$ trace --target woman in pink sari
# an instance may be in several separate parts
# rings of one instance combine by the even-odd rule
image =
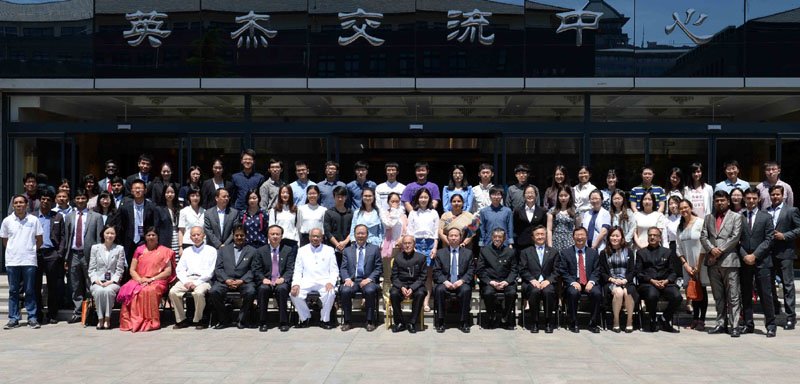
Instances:
[[[120,318],[120,330],[134,332],[156,330],[160,328],[160,322],[159,303],[175,277],[174,269],[175,255],[174,251],[158,244],[158,235],[154,227],[149,227],[145,232],[145,244],[138,247],[134,253],[130,268],[131,280],[121,287],[116,300],[122,304]]]

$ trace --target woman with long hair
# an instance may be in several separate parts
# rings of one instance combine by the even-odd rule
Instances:
[[[162,221],[169,222],[172,228],[172,235],[171,248],[176,256],[176,262],[178,261],[182,252],[182,248],[180,245],[178,234],[179,214],[179,208],[177,198],[177,190],[174,184],[170,183],[163,184],[161,193],[160,193],[163,198],[160,205]]]
[[[563,186],[558,189],[557,197],[558,201],[558,205],[553,207],[548,211],[547,222],[547,242],[548,246],[552,247],[560,251],[560,250],[574,245],[574,240],[572,235],[575,228],[580,226],[580,217],[577,213],[574,204],[572,189],[566,186]]]
[[[632,244],[636,225],[634,217],[634,213],[630,208],[628,204],[628,198],[624,191],[618,189],[611,194],[611,205],[609,212],[611,217],[612,227],[617,226],[623,230],[624,238],[626,244]]]
[[[201,201],[200,192],[199,188],[191,188],[187,191],[186,198],[186,206],[180,210],[178,224],[178,239],[181,246],[180,252],[182,256],[182,250],[193,245],[193,243],[187,231],[190,231],[192,227],[197,226],[204,227],[204,217],[205,209],[200,205]]]
[[[424,310],[429,313],[430,309],[429,302],[432,290],[432,258],[435,257],[435,252],[437,248],[439,219],[438,213],[433,209],[430,191],[425,187],[418,189],[414,195],[411,204],[414,210],[409,213],[407,229],[407,234],[415,237],[415,250],[426,256],[427,270],[426,284],[427,294],[424,301]]]
[[[546,210],[549,210],[557,206],[558,196],[559,191],[561,187],[571,188],[569,179],[566,167],[560,164],[555,166],[554,173],[551,186],[546,189],[544,197],[543,205]]]
[[[306,190],[306,203],[299,206],[297,210],[297,225],[300,237],[300,247],[309,243],[309,234],[312,229],[318,228],[324,232],[324,216],[326,208],[319,204],[320,190],[316,185],[309,185]]]
[[[462,196],[464,203],[463,211],[464,210],[470,213],[473,200],[473,191],[469,184],[465,175],[465,167],[459,163],[453,166],[451,173],[449,184],[442,188],[442,199],[444,211],[445,212],[451,211],[450,198],[453,194],[458,194]]]
[[[701,218],[712,212],[713,196],[714,191],[712,186],[706,183],[703,178],[702,163],[693,163],[690,167],[690,180],[684,188],[683,194],[684,198],[690,201],[693,207],[693,211],[695,215]]]
[[[635,249],[640,249],[647,248],[648,244],[647,232],[649,228],[654,227],[660,229],[662,234],[667,232],[666,223],[666,219],[664,215],[656,209],[657,205],[655,195],[649,191],[643,195],[641,204],[643,209],[635,213],[634,218],[636,225],[636,229],[634,232],[634,241]],[[662,246],[668,247],[667,236],[662,236]]]
[[[359,209],[353,213],[353,218],[350,229],[350,241],[355,244],[355,226],[362,225],[366,226],[368,233],[367,243],[375,245],[379,247],[383,246],[384,229],[379,210],[376,203],[376,195],[374,189],[368,187],[364,187],[361,192],[361,205]]]
[[[666,191],[668,197],[676,196],[683,200],[684,183],[684,179],[682,170],[678,167],[673,167],[670,171]]]
[[[703,264],[705,254],[700,239],[704,224],[704,219],[695,215],[691,200],[685,199],[679,203],[679,210],[681,218],[678,228],[678,237],[676,253],[681,262],[683,273],[684,289],[691,280],[699,281],[702,287],[699,291],[701,295],[700,300],[692,301],[693,320],[689,328],[702,331],[705,325],[705,320],[708,304],[708,296],[705,288],[709,285],[708,271]]]
[[[635,272],[635,257],[625,241],[623,229],[615,225],[606,236],[606,247],[601,253],[601,278],[606,284],[612,296],[612,306],[613,322],[612,331],[620,333],[620,312],[624,304],[627,317],[626,320],[625,333],[633,332],[633,314],[634,306],[638,296],[634,283]]]
[[[193,189],[200,190],[202,181],[201,180],[201,171],[200,167],[195,165],[190,167],[188,171],[188,177],[185,185],[180,188],[178,196],[178,199],[181,207],[185,207],[189,205],[187,198],[188,192]]]
[[[580,215],[592,208],[590,207],[589,198],[590,193],[598,188],[592,184],[590,180],[591,176],[591,171],[588,165],[583,165],[579,167],[578,176],[578,183],[573,188],[573,195],[575,202],[576,211]]]
[[[283,230],[283,243],[290,246],[297,246],[299,242],[299,238],[297,212],[297,207],[295,206],[292,188],[288,185],[284,185],[279,188],[278,197],[275,206],[269,212],[269,225],[279,225]]]
[[[261,197],[257,189],[250,189],[246,195],[246,200],[247,208],[239,212],[239,216],[236,221],[241,223],[245,230],[246,235],[245,242],[246,244],[256,248],[266,245],[267,241],[267,232],[269,225],[268,214],[260,207]]]

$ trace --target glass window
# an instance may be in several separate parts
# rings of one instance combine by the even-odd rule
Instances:
[[[181,155],[180,151],[182,147],[181,139],[177,135],[137,133],[116,133],[110,134],[84,133],[74,135],[74,140],[76,147],[77,167],[78,171],[77,178],[81,178],[87,174],[92,174],[99,179],[104,178],[104,162],[109,159],[116,160],[118,167],[119,175],[124,178],[139,171],[138,166],[138,159],[141,154],[150,154],[153,160],[151,166],[151,175],[157,176],[163,161],[172,163],[173,178],[181,181],[182,173],[180,169]]]
[[[689,166],[693,163],[698,162],[706,166],[708,159],[708,146],[709,140],[704,138],[652,138],[650,141],[650,163],[654,168],[656,175],[654,182],[666,188],[669,188],[669,179],[671,170],[674,166],[680,168],[683,174],[683,178],[682,182],[685,186],[691,177]]]
[[[48,185],[57,185],[64,176],[62,172],[64,163],[64,157],[62,153],[62,139],[58,137],[12,137],[10,147],[12,163],[10,188],[8,189],[9,197],[14,194],[23,192],[23,178],[29,172],[46,175],[46,180],[39,180]],[[2,205],[4,213],[8,205]]]
[[[800,0],[748,0],[746,4],[746,10],[747,22],[745,23],[747,43],[747,48],[745,52],[745,75],[749,77],[795,77],[800,76],[800,69],[796,64],[800,58],[800,20],[796,16],[800,7]]]
[[[800,138],[796,137],[784,138],[781,141],[781,151],[782,155],[780,161],[782,165],[780,178],[794,187],[800,189],[800,167],[796,166],[800,163]],[[800,200],[794,204],[796,205],[800,205]],[[762,176],[759,180],[764,178],[763,173]],[[797,198],[800,198],[799,194]]]
[[[192,136],[191,141],[191,157],[190,164],[186,164],[184,174],[188,171],[189,166],[195,165],[201,167],[201,178],[204,180],[213,176],[212,169],[213,161],[218,158],[222,159],[226,178],[230,178],[232,174],[237,172],[241,169],[240,158],[242,147],[241,135],[233,132],[227,137],[209,136]],[[255,169],[263,174],[263,170],[267,168],[264,164],[262,156],[258,156],[262,151],[257,151],[257,155]]]
[[[324,178],[324,163],[329,159],[327,138],[323,137],[289,137],[279,134],[272,134],[268,136],[253,136],[253,148],[258,154],[263,153],[258,160],[257,169],[263,173],[267,170],[269,158],[274,158],[283,162],[284,166],[284,181],[291,182],[296,180],[294,162],[300,160],[304,161],[309,169],[309,178],[315,182]]]
[[[763,163],[769,160],[774,160],[776,152],[776,139],[750,138],[738,138],[734,139],[723,138],[717,139],[716,146],[716,172],[715,183],[726,179],[724,165],[726,161],[735,160],[739,163],[739,178],[749,182],[753,187],[764,178],[762,169]]]
[[[580,138],[565,138],[553,137],[549,138],[519,137],[508,137],[506,141],[506,169],[498,172],[498,179],[500,183],[509,185],[517,183],[513,170],[517,164],[526,164],[531,168],[530,181],[537,185],[542,193],[552,184],[553,171],[556,165],[564,165],[570,173],[577,171],[581,159],[582,147]]]
[[[618,179],[617,186],[622,189],[628,191],[633,187],[641,184],[641,168],[645,163],[645,138],[628,138],[612,137],[610,138],[591,138],[591,153],[592,183],[600,189],[606,188],[606,177],[609,169],[615,169]],[[570,169],[570,177],[574,182],[577,177],[576,169]],[[659,183],[663,175],[656,173],[654,182]]]

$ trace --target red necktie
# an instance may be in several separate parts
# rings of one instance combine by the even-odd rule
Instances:
[[[579,279],[579,283],[583,286],[587,284],[588,280],[586,274],[584,258],[584,254],[582,250],[578,250],[578,254],[579,260],[578,259]]]
[[[83,227],[82,218],[82,211],[78,211],[78,216],[76,228],[76,235],[75,244],[76,248],[81,249],[83,248],[83,230],[82,225]]]
[[[112,193],[112,190],[110,178],[107,182],[107,191],[110,193]]]
[[[724,215],[718,215],[716,218],[716,231],[719,232],[724,218]]]

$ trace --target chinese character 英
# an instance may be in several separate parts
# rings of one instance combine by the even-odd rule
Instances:
[[[126,19],[131,22],[131,29],[123,32],[123,37],[126,39],[136,38],[137,39],[127,41],[129,45],[134,47],[138,46],[147,38],[151,46],[155,48],[160,47],[162,43],[160,39],[168,37],[172,31],[160,29],[164,23],[163,19],[167,18],[168,14],[156,12],[155,10],[148,13],[144,13],[138,10],[133,13],[125,14]]]
[[[582,46],[582,31],[585,29],[590,29],[597,30],[599,26],[599,20],[603,13],[583,10],[577,10],[575,11],[565,12],[555,14],[561,19],[561,23],[556,32],[559,33],[569,30],[576,30],[576,46]],[[584,17],[589,18],[592,22],[585,22]]]
[[[377,28],[381,25],[381,22],[374,19],[383,19],[383,13],[372,13],[366,12],[359,7],[356,12],[350,13],[338,13],[338,17],[341,22],[342,29],[351,29],[355,32],[352,36],[344,37],[340,36],[338,40],[339,45],[346,46],[352,43],[359,38],[364,38],[367,42],[373,46],[381,46],[386,40],[369,35],[366,31],[366,27]],[[358,23],[357,19],[365,19]]]
[[[447,24],[447,29],[457,29],[448,34],[447,39],[449,41],[455,39],[463,43],[469,36],[470,42],[474,42],[477,34],[479,43],[486,45],[491,45],[494,41],[495,35],[484,36],[483,26],[487,26],[491,23],[485,18],[492,16],[492,12],[481,12],[478,8],[470,12],[465,12],[453,10],[448,11],[448,18],[452,19],[463,18],[466,20],[449,20]],[[463,32],[460,31],[461,26],[465,28]]]
[[[690,8],[686,10],[686,17],[684,21],[681,21],[677,12],[673,12],[672,16],[674,23],[665,27],[665,31],[667,35],[671,34],[677,25],[689,38],[693,42],[699,46],[708,42],[712,39],[713,35],[698,36],[689,31],[686,25],[690,22],[695,12],[695,9]],[[695,22],[690,24],[694,26],[701,26],[709,16],[707,14],[701,13]]]
[[[268,45],[267,38],[273,38],[277,35],[277,31],[268,29],[258,24],[258,21],[269,21],[271,16],[267,15],[256,14],[251,10],[247,15],[239,16],[234,19],[237,24],[245,23],[239,29],[231,33],[231,39],[238,39],[236,47],[241,48],[244,43],[249,50],[252,40],[255,48],[259,48],[259,41],[265,49]],[[256,36],[256,31],[260,32],[261,35]],[[247,35],[243,34],[247,31]]]

